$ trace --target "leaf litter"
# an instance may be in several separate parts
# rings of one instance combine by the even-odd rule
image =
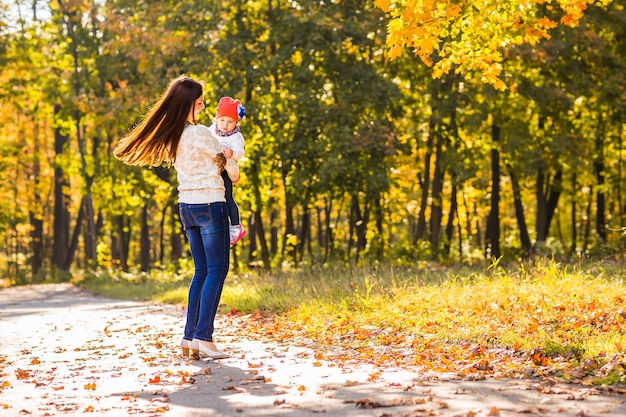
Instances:
[[[575,408],[600,396],[615,399],[599,406],[604,415],[610,415],[621,406],[626,389],[621,386],[588,386],[562,385],[557,373],[569,369],[554,359],[519,355],[514,352],[467,345],[440,346],[435,343],[423,343],[419,351],[406,345],[362,346],[355,350],[350,337],[326,338],[322,340],[305,337],[306,329],[290,328],[270,317],[249,317],[238,314],[220,316],[217,328],[221,344],[234,355],[229,361],[194,361],[182,357],[177,347],[182,326],[182,310],[170,307],[175,313],[162,314],[161,307],[131,304],[115,312],[87,310],[78,317],[70,310],[56,318],[49,316],[39,327],[40,343],[25,348],[0,351],[0,409],[18,415],[66,415],[88,413],[105,416],[125,414],[158,415],[173,413],[171,398],[181,391],[205,390],[214,385],[238,399],[233,416],[246,411],[250,401],[262,401],[254,392],[265,392],[268,407],[295,409],[312,413],[329,412],[340,403],[354,409],[378,411],[376,416],[489,416],[558,413],[562,416],[586,416],[589,411]],[[450,389],[460,382],[466,384],[490,382],[490,393],[533,392],[545,400],[554,397],[567,402],[554,407],[551,401],[502,407],[485,398],[481,407],[478,390]],[[601,368],[607,373],[624,368],[622,356],[607,361]],[[241,344],[244,339],[266,344],[264,355]],[[226,372],[229,364],[241,368],[240,377],[234,377]],[[67,337],[81,328],[92,333],[81,338]],[[517,378],[519,384],[511,383],[507,378]],[[306,373],[294,371],[298,367],[306,369]],[[332,378],[340,383],[323,382]],[[397,409],[389,415],[387,409]]]

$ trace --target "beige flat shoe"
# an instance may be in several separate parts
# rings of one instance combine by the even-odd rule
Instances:
[[[208,357],[212,359],[223,359],[228,358],[231,356],[224,352],[217,350],[213,350],[209,348],[202,343],[203,341],[197,339],[193,339],[191,347],[191,351],[198,354],[199,357]]]

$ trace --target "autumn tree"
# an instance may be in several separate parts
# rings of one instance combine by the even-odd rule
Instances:
[[[400,1],[396,0],[376,0],[375,4],[390,16],[387,38],[389,54],[392,59],[401,55],[404,48],[409,48],[427,65],[432,67],[432,76],[437,78],[452,71],[464,75],[465,79],[493,84],[496,89],[504,89],[506,85],[502,75],[504,51],[509,48],[524,44],[535,45],[544,39],[550,39],[550,31],[559,25],[573,27],[578,24],[588,6],[610,4],[612,0],[493,0],[461,1],[419,0]]]

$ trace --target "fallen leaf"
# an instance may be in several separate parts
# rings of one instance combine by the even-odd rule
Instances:
[[[522,410],[517,410],[517,413],[524,414],[541,414],[546,411],[544,410],[546,409],[535,408],[537,407],[530,407],[532,408],[520,409]]]
[[[232,386],[228,386],[230,387],[222,388],[222,390],[230,390],[238,392],[246,392],[246,390],[238,387]]]
[[[488,414],[488,416],[491,416],[496,417],[500,416],[500,412],[498,408],[494,406],[493,406]]]
[[[30,377],[30,371],[21,369],[18,368],[15,372],[17,380],[18,379],[29,379]]]
[[[368,378],[368,381],[375,381],[380,377],[381,373],[379,372],[375,372],[371,374],[370,374]]]

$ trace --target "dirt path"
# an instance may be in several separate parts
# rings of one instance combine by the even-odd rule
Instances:
[[[375,370],[367,366],[347,370],[338,364],[315,360],[312,350],[261,343],[236,337],[236,323],[219,318],[217,334],[228,324],[229,336],[219,336],[219,344],[233,356],[229,359],[196,361],[184,359],[177,348],[183,325],[183,311],[177,307],[99,298],[70,285],[57,284],[0,289],[0,416],[84,416],[164,415],[169,417],[230,416],[312,416],[322,413],[328,416],[373,416],[380,417],[457,416],[461,417],[538,415],[571,417],[598,416],[626,416],[625,396],[619,390],[553,385],[536,380],[501,380],[465,381],[439,376],[387,370],[373,383],[367,380]]]

